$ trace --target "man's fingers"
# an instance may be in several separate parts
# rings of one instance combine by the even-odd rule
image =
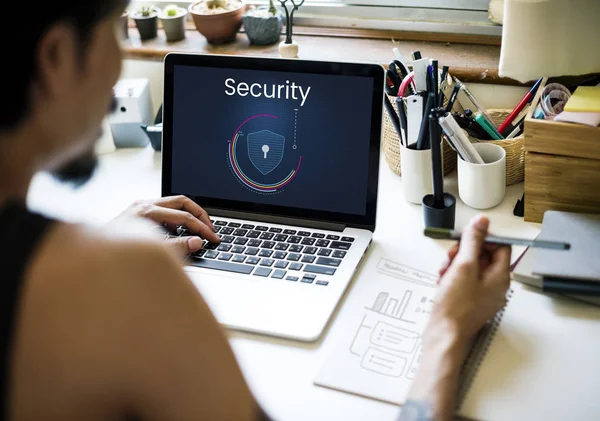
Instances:
[[[176,248],[179,254],[185,255],[196,252],[202,248],[202,240],[198,237],[179,237],[167,240],[169,244]]]
[[[188,230],[201,236],[211,242],[216,243],[220,242],[218,235],[207,225],[193,215],[185,211],[158,206],[153,206],[148,212],[146,216],[158,223],[170,225],[185,226]]]
[[[457,257],[464,262],[474,262],[478,260],[483,248],[489,224],[489,220],[483,216],[478,216],[472,220],[468,226],[463,230],[460,243],[460,248]]]
[[[446,259],[443,263],[441,267],[438,272],[440,277],[443,277],[452,263],[452,262],[456,256],[459,250],[459,246],[460,245],[456,244],[448,251],[448,254]]]
[[[214,231],[214,227],[207,212],[200,206],[192,200],[185,196],[181,195],[177,196],[172,196],[159,199],[156,203],[159,206],[165,207],[178,210],[182,210],[190,213],[209,227]]]
[[[491,257],[491,262],[487,270],[484,274],[484,281],[489,282],[502,282],[507,284],[507,287],[510,282],[510,271],[511,251],[511,247],[505,246],[498,249]]]

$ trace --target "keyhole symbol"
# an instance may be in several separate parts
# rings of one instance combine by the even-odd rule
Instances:
[[[267,153],[268,153],[270,149],[268,145],[266,145],[266,144],[262,146],[262,150],[264,154],[264,159],[267,159]]]

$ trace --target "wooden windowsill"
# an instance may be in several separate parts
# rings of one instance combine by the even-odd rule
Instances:
[[[322,32],[300,28],[293,37],[300,46],[300,57],[313,60],[373,62],[387,66],[393,57],[392,48],[396,47],[408,58],[413,51],[419,50],[424,56],[438,59],[440,66],[449,65],[451,74],[464,82],[471,82],[507,85],[521,85],[518,81],[498,76],[498,67],[501,46],[493,39],[487,40],[475,39],[471,36],[453,36],[454,42],[440,42],[428,40],[433,38],[421,33],[421,41],[415,40],[419,34],[409,33],[387,33],[387,39],[381,30],[378,37],[376,31],[361,31],[351,32],[340,30],[338,34],[332,35],[334,29]],[[209,53],[216,54],[279,57],[278,45],[266,46],[251,46],[245,33],[239,33],[235,41],[229,44],[216,46],[208,44],[203,36],[195,30],[186,30],[186,39],[168,44],[162,29],[156,39],[142,42],[136,29],[129,27],[129,38],[122,42],[125,58],[162,61],[165,55],[170,52]],[[477,44],[478,41],[497,45]]]

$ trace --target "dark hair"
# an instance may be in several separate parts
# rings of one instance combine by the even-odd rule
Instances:
[[[72,26],[83,55],[95,26],[108,16],[125,10],[129,0],[56,0],[54,1],[41,1],[35,7],[35,15],[26,24],[6,25],[0,25],[0,39],[8,41],[3,46],[5,57],[10,58],[2,64],[2,72],[4,83],[2,99],[5,105],[0,113],[0,131],[13,128],[26,118],[30,111],[30,90],[33,82],[37,76],[36,59],[39,43],[46,32],[54,25],[58,23],[65,23]]]

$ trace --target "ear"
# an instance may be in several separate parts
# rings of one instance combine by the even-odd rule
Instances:
[[[38,85],[42,94],[49,98],[60,96],[72,89],[72,85],[77,75],[78,66],[80,65],[78,55],[76,36],[74,31],[71,27],[64,23],[54,24],[44,35],[39,42],[36,56],[38,73],[37,76]]]

